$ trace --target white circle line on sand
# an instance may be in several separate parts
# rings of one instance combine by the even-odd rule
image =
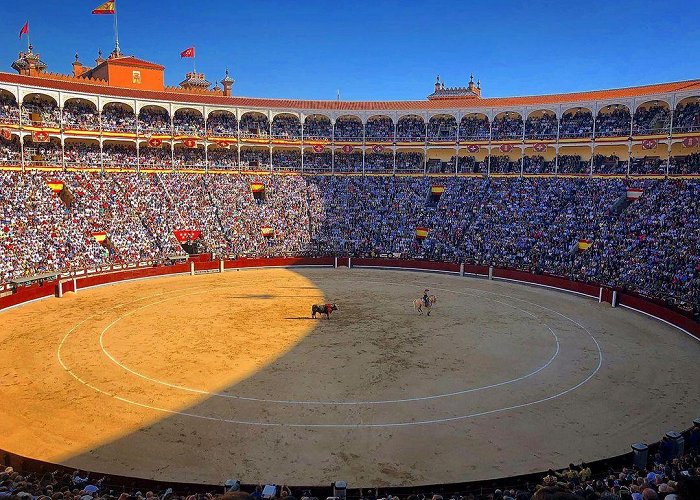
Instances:
[[[207,293],[203,291],[171,297],[144,305],[126,313],[116,319],[102,330],[99,337],[100,348],[110,361],[129,373],[147,381],[183,391],[223,398],[255,402],[292,405],[363,406],[417,402],[452,397],[490,389],[515,383],[534,376],[550,366],[560,353],[560,341],[554,330],[547,323],[542,323],[553,336],[556,346],[553,354],[545,363],[529,373],[515,378],[483,386],[433,395],[396,399],[357,401],[309,400],[284,400],[249,397],[226,393],[203,390],[180,384],[176,384],[142,374],[126,365],[116,358],[105,346],[104,340],[105,336],[111,328],[123,319],[145,308],[181,297]],[[537,319],[536,315],[531,312],[499,300],[491,299],[495,302],[517,310]],[[387,282],[360,281],[361,283],[398,284]],[[449,292],[454,292],[450,290],[443,290]],[[461,294],[473,296],[473,294]]]
[[[163,413],[231,424],[267,427],[322,428],[386,428],[436,424],[454,422],[528,407],[557,399],[576,390],[588,382],[598,373],[602,366],[603,360],[602,350],[598,341],[586,327],[564,314],[544,306],[515,297],[486,291],[481,291],[487,294],[509,298],[523,302],[557,314],[583,329],[595,343],[598,355],[598,363],[595,369],[584,379],[577,384],[556,394],[533,401],[490,410],[457,416],[435,419],[380,423],[342,424],[331,423],[325,424],[292,423],[276,422],[267,422],[219,418],[182,411],[168,409],[142,403],[118,396],[98,388],[82,380],[64,365],[60,355],[60,349],[67,338],[78,326],[73,327],[64,337],[59,346],[58,356],[62,366],[74,378],[91,389],[125,403]],[[79,323],[85,323],[89,317]],[[137,302],[142,299],[130,302]]]

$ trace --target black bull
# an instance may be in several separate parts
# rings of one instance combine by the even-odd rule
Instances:
[[[327,318],[330,319],[330,312],[338,310],[337,306],[334,302],[333,304],[316,304],[312,305],[312,318],[316,319],[316,314],[318,313],[322,314],[326,314]]]

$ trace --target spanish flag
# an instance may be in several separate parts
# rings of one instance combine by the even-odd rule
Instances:
[[[60,193],[63,189],[64,188],[64,184],[62,181],[58,180],[47,180],[47,184],[50,189],[56,194]]]
[[[264,184],[260,183],[251,183],[250,188],[251,186],[251,191],[254,193],[259,193],[264,192],[265,189]]]
[[[592,240],[584,239],[580,239],[578,242],[578,248],[580,251],[584,251],[588,249],[592,244]]]
[[[275,229],[269,226],[264,226],[262,227],[261,228],[261,232],[264,237],[268,238],[273,236],[275,231],[273,230]]]
[[[440,195],[445,192],[445,187],[441,185],[435,185],[431,187],[431,194],[434,195]]]
[[[96,242],[100,243],[100,244],[106,240],[107,236],[106,232],[100,231],[102,232],[93,232],[92,235]]]
[[[107,14],[115,14],[116,7],[115,6],[115,0],[111,0],[104,3],[93,10],[92,14],[102,15]]]
[[[427,237],[429,232],[429,228],[423,227],[416,227],[415,232],[415,234],[416,238],[421,240],[426,238]]]

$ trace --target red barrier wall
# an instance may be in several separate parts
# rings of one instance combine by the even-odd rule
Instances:
[[[243,268],[250,267],[266,267],[273,266],[280,267],[303,266],[334,266],[334,257],[328,257],[314,258],[310,257],[282,257],[278,258],[240,258],[233,260],[225,260],[225,269]]]
[[[53,296],[55,288],[58,282],[57,280],[45,282],[43,285],[34,285],[18,288],[17,292],[0,298],[0,310],[28,301],[44,297]]]
[[[219,261],[195,261],[195,272],[200,271],[215,271],[219,269]],[[189,270],[189,263],[188,268]]]
[[[700,324],[678,312],[672,310],[661,305],[644,299],[639,297],[622,293],[618,293],[618,304],[628,306],[664,320],[682,328],[700,340]]]
[[[201,262],[210,262],[211,260],[211,253],[206,253],[202,254],[194,254],[189,256],[188,261]]]
[[[352,266],[383,267],[392,267],[416,269],[460,273],[460,265],[456,263],[415,260],[387,259],[382,258],[352,258],[351,262]]]
[[[493,277],[503,278],[532,283],[559,288],[584,294],[590,296],[595,297],[599,297],[599,286],[575,282],[564,278],[546,275],[539,275],[517,270],[494,268]]]
[[[467,273],[479,275],[488,276],[489,267],[484,265],[476,265],[464,264],[464,272]]]
[[[126,280],[190,272],[190,264],[187,262],[168,266],[138,268],[83,276],[76,279],[78,289],[122,281]],[[523,282],[549,286],[580,293],[598,298],[600,286],[571,281],[564,278],[545,275],[539,275],[517,270],[494,268],[493,277],[504,278]],[[634,308],[666,321],[680,327],[700,339],[700,325],[684,315],[658,304],[636,296],[621,293],[617,295],[619,304]],[[280,257],[278,258],[242,258],[224,261],[224,269],[231,269],[257,267],[334,266],[334,257],[313,258],[309,257]],[[358,266],[396,268],[459,273],[461,267],[455,263],[418,260],[385,259],[379,258],[352,258],[352,264]],[[54,289],[59,281],[19,288],[16,293],[0,298],[0,310],[15,305],[35,299],[54,295]],[[195,262],[195,271],[216,271],[219,267],[219,261],[206,261],[202,259]],[[465,272],[480,275],[488,275],[488,266],[467,265],[464,268]],[[64,294],[73,290],[72,279],[62,283]],[[604,288],[603,300],[611,303],[612,291],[608,288]],[[347,257],[338,257],[338,266],[347,266],[348,261]]]
[[[93,275],[76,279],[78,289],[99,285],[121,281],[132,279],[160,276],[177,273],[184,273],[189,272],[189,264],[185,263],[169,266],[162,266],[156,267],[135,269],[104,274]],[[66,290],[66,283],[64,283],[64,293]],[[72,283],[70,287],[72,290]]]

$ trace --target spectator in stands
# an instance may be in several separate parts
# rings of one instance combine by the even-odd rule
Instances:
[[[342,141],[361,142],[363,138],[363,132],[364,130],[362,121],[355,117],[341,117],[336,120],[334,135],[336,141]]]
[[[528,139],[555,139],[557,136],[557,121],[556,116],[552,113],[544,113],[539,117],[532,116],[528,117],[525,123],[525,137]]]
[[[589,110],[579,109],[572,113],[565,113],[562,117],[560,121],[559,138],[581,138],[592,137],[593,127],[593,116]]]
[[[488,120],[485,116],[474,115],[470,116],[466,116],[460,121],[459,134],[460,139],[465,140],[488,140],[490,132]]]
[[[394,124],[390,117],[380,116],[378,117],[370,117],[365,126],[366,140],[393,141],[394,139]]]
[[[0,91],[0,124],[9,124],[13,125],[18,123],[20,111],[14,96],[8,92]]]
[[[435,116],[430,119],[428,124],[427,137],[429,141],[439,142],[442,141],[456,141],[458,128],[456,121],[452,116],[441,115]]]
[[[149,134],[159,134],[170,135],[172,131],[171,121],[168,112],[162,108],[153,106],[142,108],[138,116],[138,125],[141,132]]]
[[[404,142],[424,141],[426,137],[426,128],[424,120],[420,117],[412,115],[400,117],[397,123],[397,130],[396,137],[397,141]]]
[[[247,113],[242,116],[239,124],[240,130],[240,136],[245,138],[246,137],[254,138],[259,137],[269,137],[270,129],[270,124],[268,118],[264,114],[258,113]]]
[[[209,136],[220,137],[238,137],[238,123],[236,117],[232,113],[223,112],[219,113],[211,113],[207,121],[207,133]]]
[[[101,115],[101,126],[104,131],[133,133],[136,131],[137,123],[136,115],[134,113],[132,109],[127,106],[123,106],[112,104],[108,104],[104,106]]]
[[[89,130],[94,131],[100,129],[100,116],[96,109],[95,105],[90,102],[76,99],[70,99],[64,104],[63,113],[63,125],[65,129],[84,130]]]
[[[173,122],[174,133],[177,135],[181,135],[201,137],[204,136],[205,130],[204,118],[200,113],[192,110],[181,109],[174,113]]]
[[[628,107],[615,105],[611,108],[602,111],[598,113],[595,123],[595,133],[596,137],[629,137],[632,130],[631,127],[631,117]]]
[[[521,116],[516,113],[505,113],[500,116],[495,118],[492,123],[492,140],[513,140],[522,139],[523,135],[523,121]]]
[[[316,139],[317,140],[330,140],[333,134],[333,128],[331,122],[327,117],[318,115],[313,115],[306,118],[304,124],[304,137],[310,140]]]
[[[301,138],[301,123],[298,117],[291,115],[282,114],[275,116],[272,122],[272,137],[286,139],[297,140]]]
[[[673,129],[674,133],[692,132],[700,130],[700,101],[694,101],[683,105],[679,105],[673,117]]]

